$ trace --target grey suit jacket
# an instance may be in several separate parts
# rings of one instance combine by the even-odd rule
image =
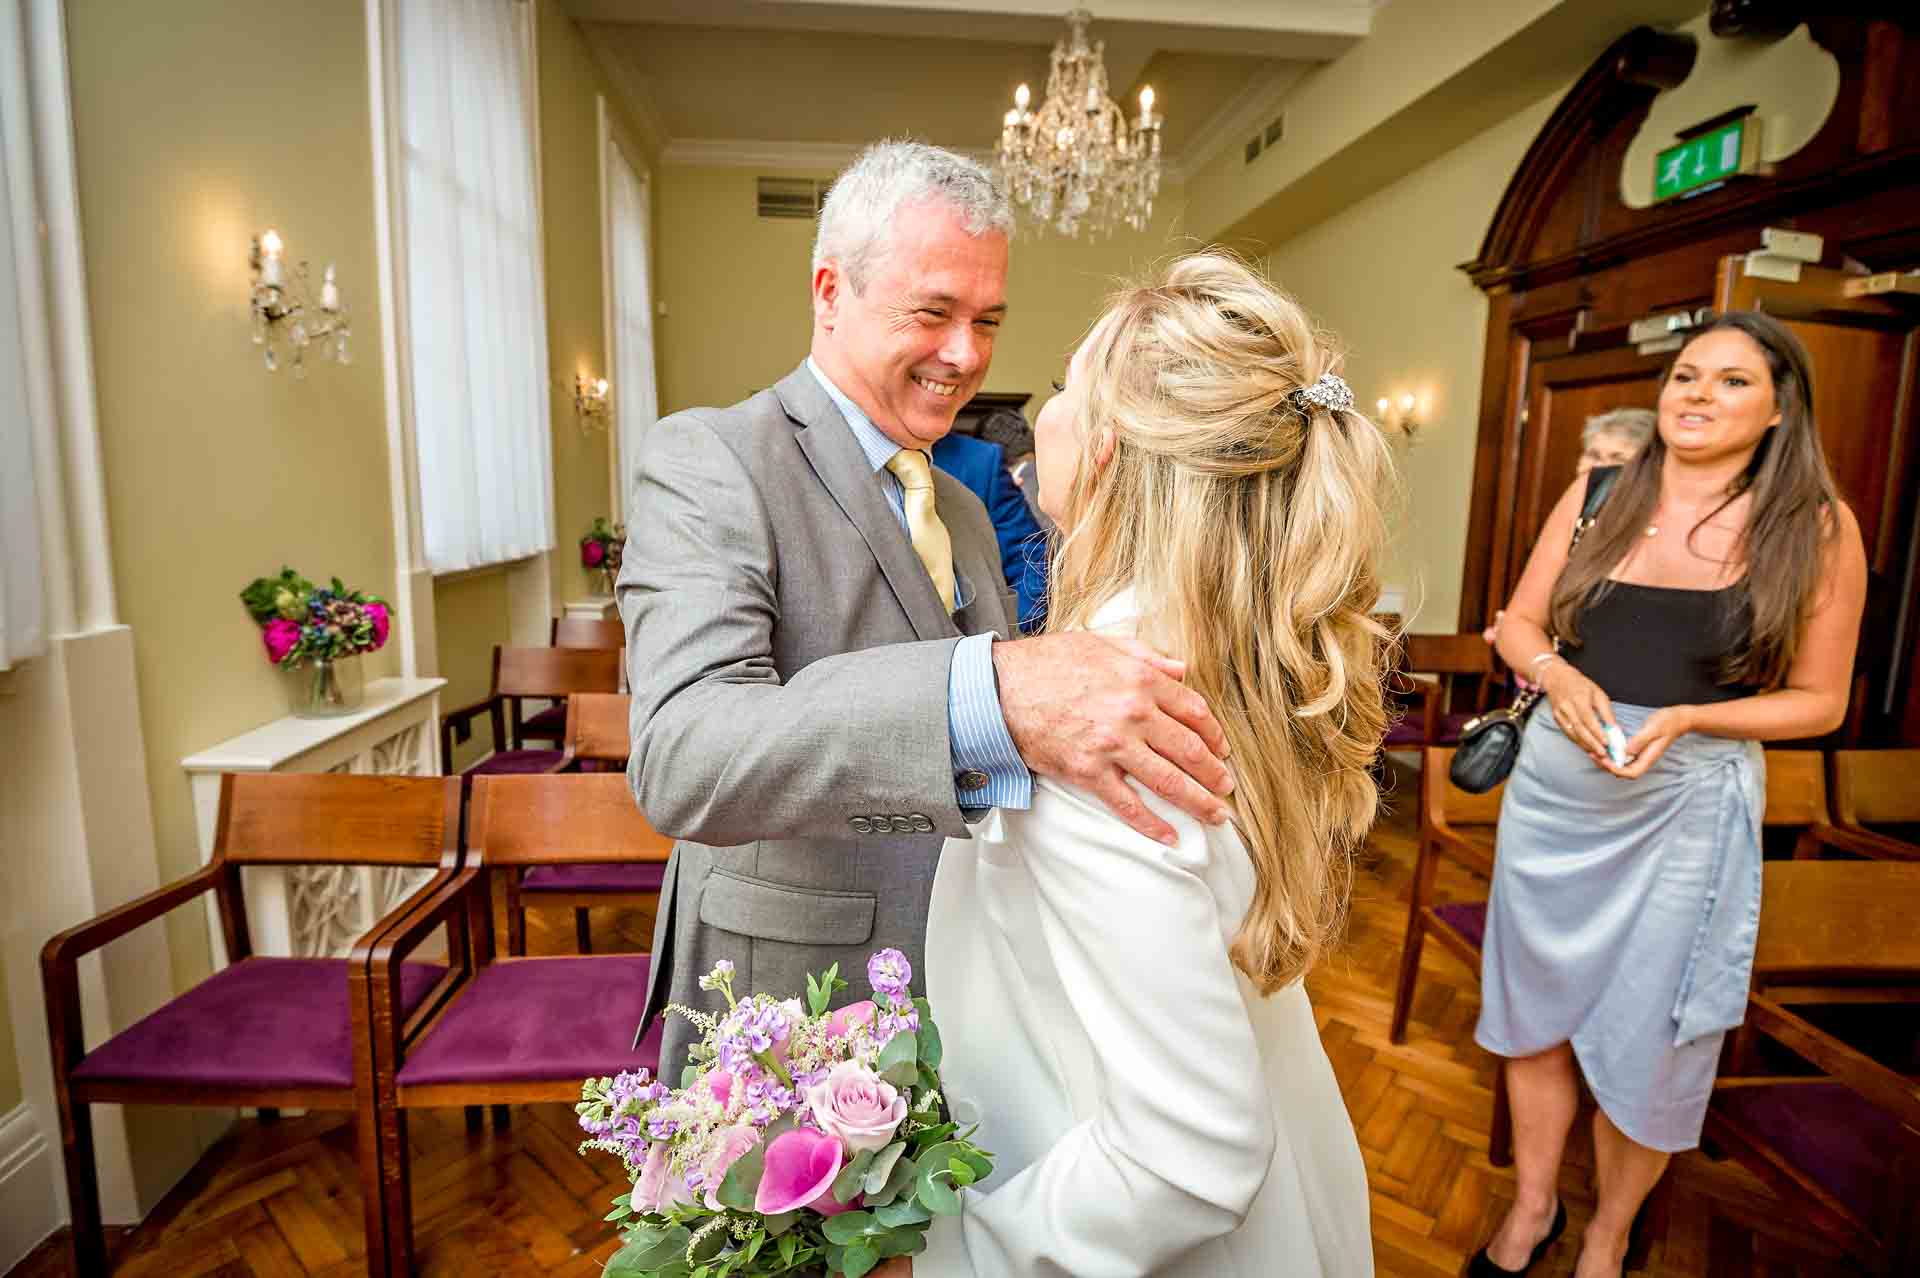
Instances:
[[[634,468],[618,603],[625,623],[632,699],[630,781],[640,809],[657,830],[677,840],[658,912],[643,1030],[669,1001],[714,1012],[725,1004],[696,981],[723,957],[736,965],[735,991],[804,995],[806,974],[837,961],[852,998],[867,997],[866,959],[875,948],[897,946],[921,972],[927,903],[943,838],[968,834],[955,794],[948,728],[948,670],[959,637],[991,630],[1008,637],[1017,609],[1003,583],[994,530],[977,497],[935,467],[936,505],[951,537],[956,570],[975,590],[967,607],[950,619],[847,421],[804,364],[775,386],[727,409],[688,409],[650,429]],[[660,1073],[674,1085],[694,1034],[682,1017],[667,1019]]]

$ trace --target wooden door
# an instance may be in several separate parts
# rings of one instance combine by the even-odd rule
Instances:
[[[1859,293],[1860,275],[1806,266],[1797,282],[1764,279],[1747,274],[1743,257],[1723,258],[1717,276],[1716,303],[1719,310],[1760,310],[1785,321],[1806,346],[1813,363],[1814,412],[1837,486],[1859,518],[1871,575],[1859,670],[1866,680],[1861,730],[1869,741],[1920,743],[1920,685],[1911,676],[1920,647],[1915,551],[1915,464],[1916,364],[1920,362],[1920,299],[1911,295]]]

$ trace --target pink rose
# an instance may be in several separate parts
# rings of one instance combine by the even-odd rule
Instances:
[[[582,564],[588,568],[597,568],[606,560],[606,544],[596,539],[586,539],[581,542],[581,556]]]
[[[840,1140],[850,1154],[884,1148],[907,1115],[907,1104],[896,1088],[879,1078],[872,1070],[855,1062],[843,1062],[834,1066],[825,1078],[807,1090],[806,1101],[816,1124],[827,1134]]]
[[[263,640],[270,661],[278,665],[300,640],[300,627],[297,623],[283,619],[274,619],[263,627]]]
[[[839,1139],[800,1127],[779,1135],[767,1147],[764,1169],[755,1200],[755,1210],[764,1215],[775,1215],[807,1207],[826,1217],[850,1210],[853,1204],[842,1204],[832,1196],[832,1184],[842,1168],[843,1154]]]
[[[877,1007],[872,1000],[861,1000],[834,1011],[829,1018],[829,1036],[837,1039],[845,1037],[857,1026],[867,1026],[870,1030],[877,1016]]]
[[[728,1106],[735,1084],[734,1074],[726,1070],[715,1069],[702,1077],[700,1081],[704,1086],[709,1094],[720,1106],[723,1110]]]
[[[750,1125],[736,1125],[722,1130],[717,1134],[715,1146],[703,1162],[701,1169],[706,1189],[705,1200],[707,1207],[717,1211],[723,1208],[716,1195],[730,1167],[759,1143],[759,1132]]]
[[[635,1212],[660,1213],[692,1198],[683,1177],[671,1172],[668,1145],[663,1140],[651,1143],[642,1172],[631,1194],[630,1201]]]
[[[372,628],[373,640],[373,647],[377,649],[384,646],[390,632],[390,611],[384,603],[374,602],[364,605]]]

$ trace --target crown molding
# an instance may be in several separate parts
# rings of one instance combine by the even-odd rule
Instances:
[[[661,164],[670,166],[774,169],[839,172],[865,147],[865,143],[812,142],[768,140],[679,138],[669,142],[661,151]],[[948,148],[990,167],[994,158],[992,151],[973,148]]]
[[[1181,151],[1180,164],[1187,173],[1201,171],[1221,148],[1240,145],[1250,130],[1260,130],[1283,106],[1288,96],[1309,68],[1292,63],[1268,74],[1255,76],[1233,97],[1198,127]]]

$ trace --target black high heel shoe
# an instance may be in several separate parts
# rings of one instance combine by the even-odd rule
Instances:
[[[1518,1278],[1528,1272],[1545,1254],[1561,1236],[1567,1226],[1567,1215],[1563,1201],[1557,1200],[1554,1218],[1548,1233],[1533,1249],[1525,1266],[1518,1270],[1507,1269],[1491,1261],[1485,1246],[1473,1255],[1464,1271],[1463,1278]]]

